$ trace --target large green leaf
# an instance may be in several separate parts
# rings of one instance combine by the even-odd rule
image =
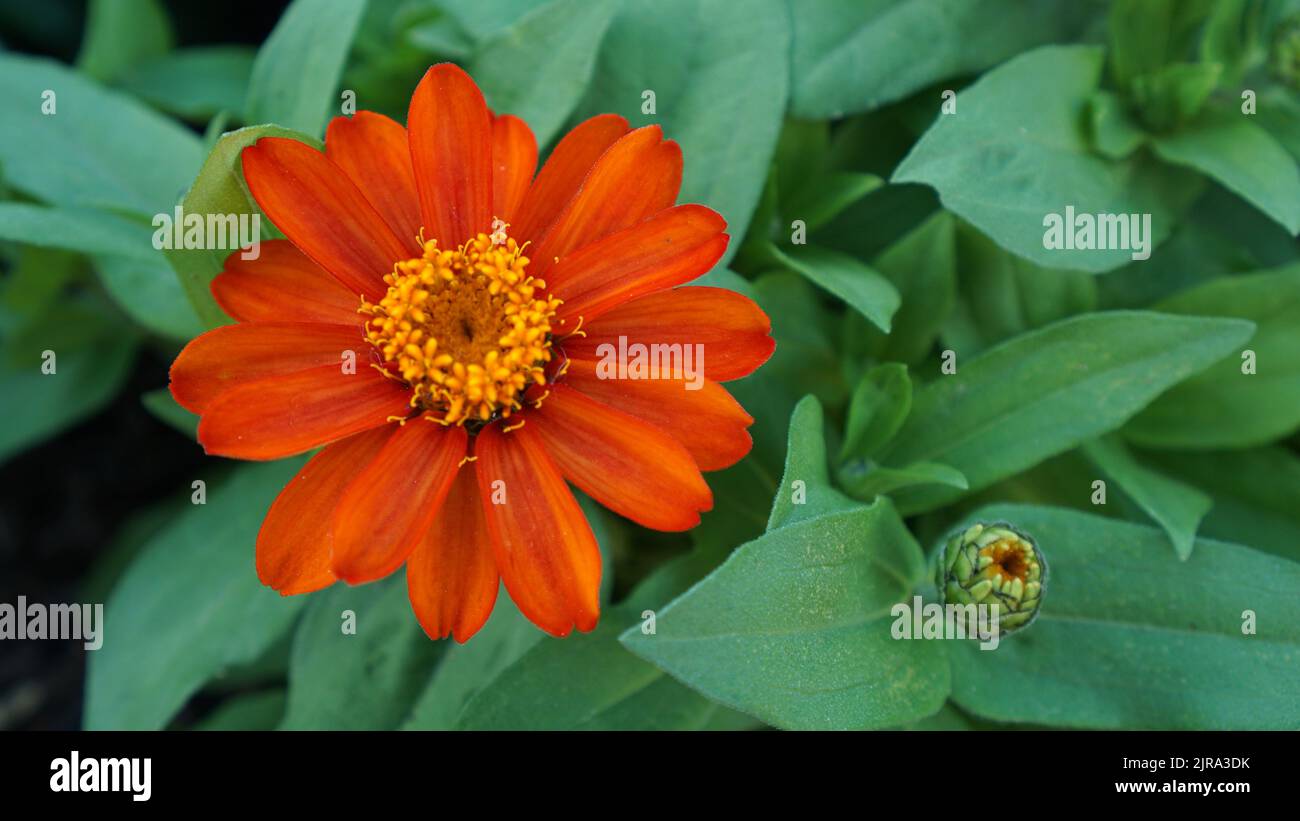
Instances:
[[[407,593],[405,575],[400,573],[380,582],[356,587],[338,585],[313,597],[296,629],[290,661],[288,703],[281,729],[394,729],[405,718],[444,647],[430,640],[414,617]],[[344,632],[345,625],[355,632]]]
[[[261,213],[248,190],[242,174],[241,151],[263,137],[279,137],[295,139],[320,147],[320,143],[297,132],[273,125],[259,125],[240,129],[223,135],[210,153],[185,197],[182,206],[185,214],[215,214],[256,217],[260,219],[262,240],[275,235],[274,227]],[[166,254],[201,321],[209,328],[228,323],[229,319],[215,302],[210,289],[211,280],[221,271],[226,256],[238,247],[237,238],[228,237],[227,248],[170,249]]]
[[[1163,301],[1156,308],[1169,313],[1239,317],[1256,323],[1256,335],[1224,353],[1232,353],[1201,374],[1159,398],[1125,428],[1125,435],[1137,443],[1152,447],[1185,448],[1247,447],[1270,442],[1300,427],[1300,264],[1271,271],[1217,279]],[[1255,352],[1256,373],[1243,373],[1242,352],[1247,349]]]
[[[1040,615],[1031,628],[1005,639],[995,651],[983,651],[966,643],[951,653],[954,701],[965,710],[998,721],[1092,728],[1239,729],[1254,728],[1291,729],[1300,726],[1300,695],[1295,677],[1300,655],[1300,565],[1235,544],[1200,540],[1187,562],[1174,557],[1161,530],[1067,510],[1024,506],[997,506],[977,511],[970,520],[1009,521],[1034,537],[1051,567]],[[1250,614],[1257,634],[1242,630]]]
[[[104,646],[90,656],[85,705],[86,729],[161,729],[196,690],[231,666],[253,662],[287,631],[306,597],[282,597],[260,583],[255,569],[254,546],[260,524],[273,499],[301,466],[301,458],[238,468],[221,481],[208,481],[205,504],[189,507],[151,540],[119,582],[105,608]]]
[[[625,3],[606,34],[588,95],[578,110],[585,116],[611,111],[625,115],[634,126],[661,123],[666,137],[681,143],[685,165],[681,201],[702,203],[722,213],[733,241],[722,264],[735,252],[758,202],[785,108],[788,74],[789,35],[785,8],[781,0],[755,0],[742,4],[721,0],[666,0],[656,3]],[[654,92],[656,114],[642,114],[645,91]]]
[[[1150,215],[1151,249],[1168,235],[1175,216],[1190,202],[1198,184],[1193,174],[1161,164],[1139,153],[1123,161],[1111,161],[1092,153],[1084,124],[1087,104],[1097,86],[1102,67],[1102,51],[1088,46],[1048,46],[1026,53],[987,73],[958,97],[958,114],[939,117],[894,173],[894,182],[920,182],[935,188],[945,206],[983,231],[1004,248],[1044,266],[1100,272],[1125,264],[1137,249],[1073,250],[1046,248],[1045,221],[1052,213],[1064,219],[1070,206],[1075,214]]]
[[[940,376],[915,395],[911,415],[896,436],[879,455],[880,462],[901,466],[920,461],[937,461],[961,471],[975,491],[1119,426],[1166,389],[1201,370],[1242,344],[1254,330],[1252,324],[1240,320],[1174,316],[1147,312],[1106,312],[1070,318],[1010,340],[966,362],[958,355],[956,374]],[[930,486],[900,491],[895,498],[903,512],[931,510],[961,495],[960,489]]]
[[[658,612],[654,634],[632,627],[620,637],[624,645],[707,697],[776,725],[789,728],[882,727],[920,718],[938,709],[947,694],[947,670],[939,644],[894,641],[890,633],[890,609],[920,583],[925,574],[923,555],[886,498],[869,507],[855,504],[829,485],[820,405],[810,396],[799,403],[791,417],[789,447],[783,480],[774,502],[767,533],[737,549],[721,567]]]
[[[469,70],[495,111],[518,115],[530,124],[540,146],[548,145],[587,89],[601,41],[618,7],[616,0],[553,0],[527,14],[480,44],[469,64]]]
[[[795,729],[878,728],[919,719],[937,710],[947,697],[949,681],[943,646],[936,642],[898,641],[891,636],[891,607],[908,596],[925,577],[925,559],[887,498],[869,507],[861,506],[794,521],[740,547],[719,569],[659,612],[656,635],[645,635],[635,628],[622,635],[624,645],[706,696],[779,727]]]
[[[1171,134],[1154,138],[1151,143],[1157,155],[1170,162],[1189,167],[1211,176],[1258,208],[1294,235],[1300,232],[1300,170],[1291,156],[1268,132],[1239,113],[1233,112],[1205,116]]]
[[[794,0],[789,4],[793,27],[792,83],[792,112],[807,119],[838,117],[898,100],[941,80],[983,70],[1033,46],[1064,39],[1075,29],[1076,4],[1054,0],[1039,2],[1010,0]]]
[[[364,10],[365,0],[294,0],[260,49],[253,66],[245,107],[245,122],[272,123],[316,137],[322,137],[332,112],[341,112],[338,87],[343,67]],[[364,101],[358,101],[358,108],[365,108]]]
[[[161,212],[170,212],[203,159],[200,139],[183,127],[121,93],[110,91],[51,60],[0,52],[0,106],[7,112],[0,120],[0,169],[7,184],[37,199],[59,205],[97,207],[127,211],[148,217]],[[46,91],[53,93],[54,114],[41,113]]]

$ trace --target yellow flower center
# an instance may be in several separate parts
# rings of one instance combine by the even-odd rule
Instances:
[[[482,233],[456,250],[440,249],[435,241],[424,242],[422,256],[395,263],[393,272],[386,275],[387,295],[375,305],[362,298],[360,312],[370,316],[364,332],[385,363],[382,371],[412,387],[411,406],[447,424],[477,425],[508,416],[521,407],[526,389],[546,383],[545,366],[551,359],[551,324],[561,300],[544,295],[545,283],[526,274],[529,261],[516,241],[499,231],[490,236]]]
[[[1037,564],[1032,548],[1022,540],[1000,539],[979,550],[980,557],[989,557],[992,563],[986,569],[986,576],[997,576],[1000,582],[1007,582],[1018,578],[1022,583],[1027,581],[1031,568]]]

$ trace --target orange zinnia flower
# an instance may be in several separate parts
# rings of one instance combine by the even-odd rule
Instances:
[[[752,373],[773,351],[769,319],[750,299],[723,288],[678,287],[711,269],[729,241],[720,215],[700,205],[675,205],[682,174],[682,151],[655,126],[632,130],[620,115],[593,116],[562,139],[536,178],[537,142],[522,119],[492,113],[468,74],[446,63],[429,69],[412,96],[407,127],[369,111],[330,122],[324,154],[292,139],[263,138],[242,152],[243,176],[262,210],[289,239],[266,242],[253,262],[232,254],[211,287],[216,300],[237,323],[202,334],[183,350],[171,368],[171,390],[178,403],[202,416],[197,435],[208,454],[255,460],[279,459],[324,445],[278,496],[261,527],[256,548],[260,580],[286,595],[380,579],[405,564],[412,607],[428,635],[465,641],[487,621],[502,581],[522,613],[550,634],[596,626],[601,563],[596,541],[566,479],[605,506],[649,529],[688,530],[713,503],[701,471],[729,467],[749,452],[751,418],[718,383]],[[702,344],[708,356],[698,391],[680,379],[609,379],[599,365],[604,345],[620,343]]]

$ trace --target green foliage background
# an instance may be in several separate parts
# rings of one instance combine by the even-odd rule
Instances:
[[[105,565],[123,566],[108,601],[106,645],[90,657],[83,718],[88,728],[1009,728],[1300,728],[1300,96],[1300,3],[1295,0],[368,0],[294,0],[262,46],[176,47],[167,12],[156,0],[93,1],[76,65],[0,51],[0,251],[9,264],[0,287],[0,458],[10,458],[90,416],[119,393],[139,349],[173,353],[201,330],[226,321],[207,290],[225,252],[152,250],[150,218],[166,211],[255,213],[238,169],[238,150],[268,133],[318,144],[346,89],[358,105],[403,119],[410,92],[428,64],[452,59],[470,70],[494,108],[524,116],[546,150],[572,122],[608,110],[663,127],[685,150],[683,198],[721,211],[734,238],[727,259],[704,280],[751,295],[771,316],[778,350],[760,372],[730,387],[754,418],[754,451],[734,468],[708,476],[717,504],[689,535],[651,534],[584,501],[606,557],[606,609],[595,632],[559,641],[541,636],[503,597],[486,629],[465,646],[428,641],[409,611],[403,578],[286,599],[261,586],[253,569],[253,541],[264,512],[300,461],[245,466],[211,461],[206,506],[188,505],[188,486],[105,541]],[[990,653],[962,643],[890,639],[891,606],[932,591],[927,556],[950,530],[976,520],[1007,520],[1035,536],[1053,569],[1040,620]],[[1151,213],[1157,246],[1149,261],[1131,261],[1128,251],[1046,251],[1042,218],[1071,204],[1078,213]],[[194,420],[158,384],[141,403],[192,441]],[[44,349],[59,351],[61,379],[38,375]],[[358,636],[339,635],[340,611],[357,612]],[[199,694],[217,707],[197,718],[181,710]],[[41,113],[45,89],[57,92],[57,116]],[[1091,502],[1097,479],[1108,483],[1107,504]],[[942,351],[956,354],[956,374],[941,373]],[[1245,349],[1255,353],[1257,373],[1241,372]],[[1243,634],[1243,611],[1253,611],[1257,633]],[[641,631],[645,611],[655,611],[656,633]]]

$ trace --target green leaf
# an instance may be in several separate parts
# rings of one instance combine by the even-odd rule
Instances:
[[[1115,437],[1103,437],[1083,445],[1083,452],[1148,514],[1166,533],[1180,559],[1186,560],[1190,556],[1199,523],[1212,506],[1212,499],[1201,492],[1142,464]]]
[[[892,317],[900,305],[899,293],[892,283],[876,271],[853,258],[835,251],[806,245],[797,245],[773,250],[780,261],[815,284],[844,301],[885,333],[889,333]]]
[[[34,198],[54,204],[121,210],[148,217],[171,209],[202,160],[201,140],[188,130],[125,95],[105,89],[53,61],[0,52],[0,106],[7,112],[0,120],[0,161],[6,184]],[[46,100],[53,105],[53,114],[41,113]]]
[[[649,730],[694,729],[704,727],[720,708],[672,680],[651,665],[622,649],[616,638],[625,628],[639,630],[640,614],[621,606],[604,613],[594,632],[561,639],[542,639],[469,700],[456,725],[458,729],[486,730],[633,729]]]
[[[789,36],[786,13],[782,0],[753,0],[745,5],[722,0],[663,0],[655,4],[625,2],[605,36],[589,92],[579,109],[582,117],[612,111],[626,116],[634,127],[659,122],[666,137],[681,143],[685,166],[680,201],[702,203],[723,214],[731,237],[742,237],[761,194],[767,169],[781,126],[787,96]],[[655,113],[644,113],[646,90],[654,93]],[[734,240],[720,264],[725,266],[740,244]]]
[[[531,126],[540,146],[549,144],[588,88],[600,43],[618,7],[616,0],[553,0],[523,16],[479,45],[469,65],[469,71],[481,88],[494,111],[519,115]]]
[[[548,0],[433,0],[432,4],[450,14],[463,29],[477,40],[485,40],[518,21],[521,17],[545,4]]]
[[[886,728],[937,712],[948,695],[949,679],[944,648],[939,642],[897,641],[890,636],[891,607],[910,593],[925,575],[925,558],[886,498],[869,507],[858,507],[797,520],[740,547],[720,568],[657,613],[657,633],[648,636],[635,627],[622,635],[622,644],[704,695],[783,729]]]
[[[1180,63],[1166,66],[1154,73],[1135,78],[1132,88],[1133,101],[1132,108],[1140,112],[1142,119],[1156,131],[1166,131],[1178,128],[1194,118],[1201,112],[1218,83],[1222,70],[1219,64],[1193,63]]]
[[[1249,0],[1220,0],[1214,4],[1202,34],[1199,50],[1201,59],[1207,62],[1223,65],[1226,83],[1236,85],[1247,71],[1262,62],[1267,56],[1267,49],[1260,34],[1261,30],[1262,5]]]
[[[1300,102],[1294,93],[1281,89],[1272,89],[1262,92],[1257,101],[1257,115],[1259,124],[1300,163]]]
[[[1103,90],[1097,92],[1090,98],[1087,112],[1092,141],[1095,149],[1106,158],[1121,160],[1129,156],[1147,141],[1148,135],[1130,117],[1120,97],[1112,92]]]
[[[152,229],[138,222],[101,211],[73,208],[49,208],[30,204],[0,202],[0,238],[44,247],[68,249],[94,257],[96,268],[106,288],[121,308],[134,320],[152,331],[174,339],[190,339],[202,330],[195,312],[175,276],[163,257],[152,245]]]
[[[796,406],[790,420],[789,443],[782,480],[775,497],[766,530],[779,528],[804,520],[856,507],[855,503],[833,488],[830,483],[824,434],[822,405],[814,397],[806,396]]]
[[[893,182],[919,182],[935,187],[945,207],[978,227],[1001,246],[1040,265],[1098,272],[1127,263],[1135,249],[1117,248],[1092,250],[1047,248],[1045,229],[1048,215],[1061,215],[1072,205],[1076,214],[1151,215],[1150,248],[1156,247],[1168,233],[1176,215],[1189,204],[1198,183],[1194,176],[1136,154],[1124,161],[1111,161],[1092,153],[1084,124],[1087,105],[1097,87],[1102,65],[1102,51],[1088,46],[1049,46],[1026,53],[987,73],[958,98],[958,114],[939,117],[893,174]]]
[[[921,485],[939,485],[965,492],[970,486],[961,472],[947,465],[931,462],[916,462],[900,468],[891,468],[876,464],[870,460],[855,460],[841,467],[837,477],[846,491],[855,498],[867,501],[873,500],[877,496],[905,488]]]
[[[61,248],[89,255],[103,255],[145,259],[158,256],[151,243],[152,230],[142,223],[106,212],[80,208],[61,208],[14,202],[0,202],[0,239],[51,248]]]
[[[126,71],[118,80],[119,86],[161,110],[195,121],[204,121],[223,111],[238,113],[243,111],[245,96],[252,72],[255,52],[244,46],[211,46],[180,49],[140,64]]]
[[[1159,313],[1118,311],[1078,316],[1017,337],[965,362],[959,351],[955,375],[942,375],[915,395],[911,415],[897,435],[879,455],[879,460],[891,466],[938,460],[961,472],[975,491],[1119,426],[1159,394],[1240,346],[1250,335],[1254,326],[1240,320],[1173,316]],[[895,499],[905,514],[930,510],[961,495],[957,490],[931,487],[900,493]]]
[[[412,613],[404,574],[396,574],[380,582],[354,587],[339,585],[313,596],[297,627],[290,658],[288,702],[282,729],[394,729],[405,718],[443,649],[443,644],[429,640]]]
[[[147,410],[157,418],[172,427],[192,440],[196,439],[199,417],[178,404],[172,396],[170,390],[165,387],[146,392],[141,395],[141,402]]]
[[[1294,672],[1300,645],[1300,565],[1235,544],[1201,540],[1185,563],[1170,555],[1166,535],[1157,529],[1061,509],[1001,505],[975,512],[970,520],[1008,521],[1035,537],[1051,569],[1039,617],[1030,629],[1007,638],[992,652],[965,645],[951,653],[954,701],[965,710],[996,721],[1088,728],[1217,729],[1284,729],[1300,724]],[[1244,630],[1248,612],[1257,633]]]
[[[4,396],[3,409],[4,424],[0,426],[0,462],[93,415],[111,401],[129,376],[138,342],[131,330],[105,317],[102,312],[74,303],[58,306],[20,334],[4,335],[4,356],[0,358],[0,396]],[[41,371],[47,349],[54,354],[55,373],[46,374]],[[49,331],[63,327],[67,335]]]
[[[671,730],[745,726],[753,720],[736,715],[674,681],[652,665],[635,657],[619,644],[618,635],[625,628],[636,630],[646,621],[645,612],[682,591],[717,563],[717,550],[697,550],[668,562],[643,581],[622,604],[604,613],[595,631],[558,640],[546,638],[531,642],[517,659],[494,659],[481,655],[469,671],[484,673],[480,688],[471,692],[455,726],[462,729],[616,729]],[[462,698],[469,689],[462,671],[456,671],[452,699]],[[518,641],[509,649],[524,649]],[[444,717],[450,713],[439,711],[435,714]]]
[[[1095,310],[1098,298],[1095,277],[1084,272],[1048,269],[1005,251],[969,225],[962,223],[957,230],[958,268],[961,272],[958,301],[942,331],[943,342],[948,348],[968,357],[1001,341],[1071,316]]]
[[[931,350],[941,329],[954,307],[957,285],[957,265],[954,221],[949,213],[940,211],[911,231],[884,251],[873,263],[874,268],[888,278],[898,291],[901,299],[898,310],[891,321],[891,330],[887,336],[868,329],[870,348],[875,358],[913,364],[921,362]]]
[[[162,729],[195,691],[230,666],[253,662],[288,630],[306,597],[282,597],[260,583],[255,567],[254,548],[257,531],[273,499],[301,466],[301,458],[238,468],[225,479],[207,483],[206,504],[190,506],[152,539],[119,582],[105,608],[105,637],[103,647],[90,655],[84,720],[87,729]]]
[[[1205,117],[1172,134],[1153,138],[1152,145],[1157,155],[1169,162],[1189,167],[1211,176],[1258,208],[1294,235],[1300,232],[1300,170],[1291,156],[1268,132],[1241,114],[1233,113]]]
[[[1300,264],[1264,272],[1218,279],[1169,298],[1157,306],[1158,310],[1181,315],[1236,317],[1254,322],[1257,329],[1253,337],[1230,349],[1217,364],[1166,394],[1131,421],[1124,431],[1128,439],[1147,447],[1176,448],[1240,448],[1268,443],[1300,427]],[[1255,352],[1255,373],[1243,373],[1246,363],[1242,355],[1246,349]]]
[[[905,365],[892,362],[875,366],[862,377],[851,399],[840,456],[841,462],[852,457],[868,458],[889,441],[903,424],[911,410],[913,388]]]
[[[448,647],[442,660],[417,699],[402,729],[417,730],[451,729],[468,701],[484,686],[496,679],[504,670],[543,638],[544,634],[521,615],[503,588],[499,593],[493,613],[482,629],[468,642]]]
[[[756,441],[763,437],[774,462],[779,463],[785,451],[785,425],[797,400],[808,393],[816,394],[828,408],[838,408],[849,394],[849,386],[842,377],[839,359],[828,332],[834,316],[825,306],[821,295],[805,277],[792,271],[773,271],[762,275],[753,282],[753,298],[772,320],[772,335],[777,344],[773,356],[758,373],[760,380],[748,379],[728,384],[728,389],[760,381],[774,384],[767,396],[746,397],[780,412],[760,415],[756,411],[756,428],[765,425],[773,436],[769,439],[760,431],[750,430]]]
[[[273,689],[265,691],[233,697],[227,701],[196,725],[193,729],[205,731],[226,731],[273,730],[278,727],[284,714],[286,702],[286,692],[282,689]]]
[[[1075,30],[1077,14],[1074,4],[1057,1],[1025,3],[1014,0],[862,0],[850,4],[839,0],[801,0],[789,3],[794,35],[792,105],[795,115],[807,118],[836,118],[898,100],[944,79],[979,72],[1029,48],[1068,37]]]
[[[128,69],[144,60],[164,54],[172,48],[174,38],[167,12],[159,0],[91,0],[88,6],[86,30],[77,62],[80,71],[92,78],[104,82],[113,81]]]
[[[828,223],[810,234],[810,242],[820,247],[830,248],[864,260],[874,260],[888,248],[941,209],[934,190],[926,186],[913,184],[888,184],[874,190],[860,200],[852,204]]]
[[[316,137],[322,136],[333,111],[339,110],[340,100],[337,93],[344,63],[356,33],[365,5],[364,0],[294,0],[258,52],[252,71],[245,108],[245,122],[272,123]]]
[[[1209,0],[1115,0],[1110,8],[1108,23],[1110,65],[1114,76],[1121,87],[1128,88],[1137,77],[1155,72],[1168,64],[1185,59],[1195,39],[1195,30],[1203,21],[1209,8]]]
[[[1194,485],[1212,496],[1213,506],[1201,524],[1201,532],[1209,537],[1242,544],[1300,562],[1300,457],[1281,447],[1263,447],[1254,449],[1215,451],[1148,451],[1143,454],[1144,459],[1164,471]]]
[[[263,137],[279,137],[295,139],[320,148],[320,143],[297,132],[273,125],[261,125],[240,129],[223,135],[204,162],[182,204],[184,214],[218,214],[242,218],[242,214],[260,219],[263,234],[272,233],[273,225],[262,216],[243,179],[241,160],[241,151]],[[211,280],[222,270],[226,256],[238,247],[237,237],[227,237],[227,248],[173,249],[165,252],[202,323],[208,328],[229,323],[229,319],[215,302],[210,289]]]
[[[807,230],[813,230],[824,225],[842,212],[848,207],[884,184],[882,179],[872,174],[838,171],[830,171],[811,179],[811,184],[799,189],[782,208],[784,214],[790,218],[803,220]]]

